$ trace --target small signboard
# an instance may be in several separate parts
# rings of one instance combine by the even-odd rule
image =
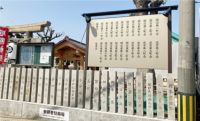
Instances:
[[[168,17],[161,15],[148,15],[144,16],[134,16],[114,18],[98,19],[91,20],[89,28],[89,39],[88,62],[88,66],[95,67],[108,67],[129,68],[146,68],[165,69],[167,70],[170,65],[168,65],[168,60],[169,46],[172,46],[169,44],[168,29]]]
[[[17,45],[17,64],[21,65],[34,66],[53,66],[54,54],[53,53],[54,43],[21,43]]]
[[[0,27],[0,64],[4,64],[5,54],[6,56],[6,47],[8,39],[8,35],[9,29],[4,27]]]
[[[65,121],[69,121],[69,112],[65,111],[57,110],[50,109],[40,108],[39,113],[40,117],[42,117],[52,119]]]

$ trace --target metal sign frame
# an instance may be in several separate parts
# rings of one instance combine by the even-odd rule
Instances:
[[[172,52],[171,41],[170,37],[171,39],[171,35],[172,29],[171,31],[172,25],[172,21],[171,23],[172,18],[171,13],[172,15],[172,10],[177,10],[178,8],[178,7],[176,4],[175,6],[171,6],[157,7],[152,8],[136,9],[123,10],[117,11],[110,11],[104,12],[90,13],[86,13],[82,14],[83,18],[84,16],[87,23],[87,27],[86,30],[87,28],[86,37],[86,50],[87,48],[86,56],[85,69],[89,68],[88,67],[88,57],[89,41],[89,32],[91,17],[104,16],[114,15],[127,14],[142,12],[146,12],[159,11],[166,11],[163,14],[168,17],[168,26],[169,30],[168,35],[169,40],[168,45],[169,49],[168,47],[168,72],[171,73],[172,73]]]

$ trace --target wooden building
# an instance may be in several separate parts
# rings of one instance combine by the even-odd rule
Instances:
[[[55,64],[54,64],[57,68],[64,69],[70,69],[68,68],[75,69],[84,69],[85,58],[86,50],[86,46],[85,44],[72,39],[66,36],[64,39],[55,44],[54,51],[55,60]]]

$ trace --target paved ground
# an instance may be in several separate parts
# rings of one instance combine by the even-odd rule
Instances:
[[[45,118],[41,119],[37,119],[33,120],[34,119],[30,120],[32,119],[23,119],[10,117],[0,117],[0,121],[48,121],[48,119],[43,119]],[[51,118],[51,121],[58,121],[56,120],[52,120]]]
[[[35,121],[37,120],[32,120],[22,119],[10,118],[1,118],[0,116],[0,121]]]
[[[23,119],[16,118],[8,117],[0,117],[0,121],[45,121],[43,120],[37,120]]]

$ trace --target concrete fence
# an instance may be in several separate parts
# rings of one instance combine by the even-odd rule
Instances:
[[[15,116],[14,113],[6,113],[18,110],[20,114],[16,117],[21,118],[32,118],[41,116],[40,111],[42,108],[49,109],[55,109],[65,111],[69,111],[69,121],[101,121],[107,118],[111,121],[115,118],[124,121],[131,121],[134,119],[138,121],[151,121],[176,120],[177,114],[175,87],[176,81],[170,74],[165,78],[158,74],[156,82],[153,81],[153,75],[150,73],[144,76],[140,73],[124,72],[117,72],[104,70],[102,71],[95,71],[87,70],[86,72],[82,70],[65,70],[50,68],[52,69],[30,68],[0,67],[0,105],[5,105],[0,107],[0,115]],[[42,113],[47,113],[44,109]],[[52,118],[47,116],[46,116],[46,118]],[[120,116],[120,118],[116,117]]]

